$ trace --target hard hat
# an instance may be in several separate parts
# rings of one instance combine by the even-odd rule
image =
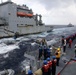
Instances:
[[[58,51],[60,51],[60,48],[57,48]]]
[[[48,52],[50,49],[51,48],[47,48]]]
[[[47,61],[50,61],[50,58],[48,56]]]
[[[32,74],[32,70],[28,70],[28,74]]]
[[[47,64],[47,60],[44,60],[43,63],[45,66]]]
[[[44,49],[47,49],[47,47],[48,46],[44,45]]]
[[[52,56],[53,59],[56,59],[56,56]]]

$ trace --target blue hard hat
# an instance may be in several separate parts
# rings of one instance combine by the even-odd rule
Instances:
[[[50,51],[50,48],[47,48],[47,51]]]
[[[56,56],[52,56],[53,59],[56,59]]]
[[[47,60],[44,60],[43,63],[45,66],[47,64]]]
[[[32,70],[28,70],[28,74],[32,74]]]
[[[44,49],[47,49],[47,47],[48,46],[44,45]]]
[[[47,60],[48,61],[52,60],[48,57]]]

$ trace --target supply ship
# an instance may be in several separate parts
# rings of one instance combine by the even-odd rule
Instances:
[[[30,34],[43,32],[46,31],[50,31],[54,28],[52,26],[48,26],[44,25],[44,23],[42,21],[42,17],[39,13],[39,16],[37,13],[35,16],[32,10],[33,9],[28,9],[30,8],[25,5],[18,5],[14,3],[10,0],[9,1],[3,2],[0,4],[0,37],[5,37],[12,36],[16,33],[20,35]]]
[[[73,26],[70,22],[67,26],[68,27],[74,27],[74,24]]]

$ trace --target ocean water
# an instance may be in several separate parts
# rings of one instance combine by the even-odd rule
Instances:
[[[38,54],[35,54],[35,52],[38,52],[38,44],[36,42],[37,39],[45,38],[47,40],[47,44],[50,45],[52,45],[60,40],[62,35],[64,35],[66,38],[68,36],[76,33],[76,27],[67,27],[69,28],[65,28],[53,29],[53,31],[48,33],[47,32],[39,33],[41,34],[36,34],[25,36],[20,37],[15,40],[14,41],[13,37],[9,38],[6,39],[6,38],[1,39],[0,42],[0,70],[8,69],[12,69],[16,71],[14,72],[17,72],[23,70],[24,70],[26,65],[29,65],[30,60],[25,57],[25,53],[26,54],[32,55],[28,57],[33,57],[31,56],[36,57],[37,57]],[[27,61],[28,59],[28,63]]]

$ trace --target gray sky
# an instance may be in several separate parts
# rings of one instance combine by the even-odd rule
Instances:
[[[75,25],[76,25],[76,0],[11,0],[14,2],[21,5],[24,4],[25,4],[30,8],[33,10],[34,14],[36,14],[37,13],[42,15],[42,19],[45,24],[67,24],[71,23]],[[4,0],[2,1],[6,1],[8,0]]]

